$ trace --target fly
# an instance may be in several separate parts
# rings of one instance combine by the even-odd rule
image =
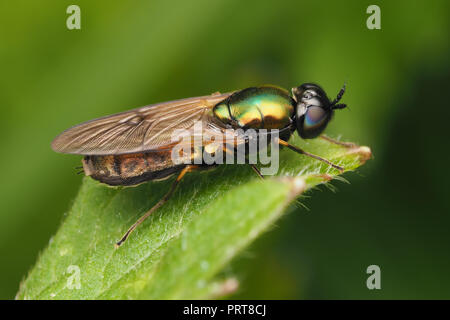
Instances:
[[[249,88],[224,94],[216,93],[211,95],[184,99],[155,104],[85,122],[68,129],[55,138],[51,145],[55,152],[85,155],[82,161],[85,174],[103,183],[114,186],[133,186],[147,181],[165,179],[174,174],[178,175],[165,196],[134,223],[117,243],[116,247],[120,246],[137,226],[168,200],[174,192],[178,184],[188,172],[213,167],[207,163],[187,164],[174,161],[172,152],[179,142],[172,139],[177,130],[184,130],[192,144],[194,139],[193,129],[198,122],[202,125],[202,135],[222,139],[224,130],[253,129],[279,130],[280,135],[275,142],[296,152],[319,160],[342,172],[342,168],[319,156],[310,153],[288,143],[289,139],[296,130],[302,139],[312,139],[318,137],[324,130],[331,119],[335,110],[345,108],[346,104],[338,104],[345,91],[345,84],[334,100],[330,100],[323,89],[318,84],[306,83],[292,89],[290,93],[284,89],[269,85]],[[248,143],[247,138],[237,135],[234,147]],[[214,154],[217,150],[203,143],[201,149]],[[251,164],[254,171],[262,178],[264,177],[255,165]],[[192,146],[193,159],[199,151]],[[334,143],[346,144],[321,136]]]

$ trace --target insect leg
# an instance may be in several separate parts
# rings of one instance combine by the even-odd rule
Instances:
[[[347,142],[342,142],[331,138],[325,135],[322,135],[319,137],[325,140],[334,144],[340,145],[348,148],[352,148],[357,147],[357,145],[353,143]]]
[[[278,139],[278,143],[281,145],[286,147],[300,154],[302,154],[310,157],[323,162],[342,172],[344,171],[344,168],[334,164],[328,160],[319,156],[312,154],[301,149],[297,147],[292,145],[285,141],[280,139]]]
[[[130,234],[157,209],[167,202],[167,201],[171,196],[175,190],[178,184],[186,173],[190,172],[196,169],[199,166],[193,165],[188,165],[183,168],[180,172],[178,176],[171,186],[168,192],[149,210],[132,225],[122,237],[115,245],[116,248],[120,247],[127,239]]]
[[[264,179],[264,177],[260,171],[254,164],[250,164],[250,165],[252,168],[261,179]]]
[[[264,179],[264,177],[258,168],[253,164],[249,164],[256,173],[261,179]],[[224,146],[223,148],[223,152],[224,151],[227,153],[234,155],[234,154],[231,150]]]

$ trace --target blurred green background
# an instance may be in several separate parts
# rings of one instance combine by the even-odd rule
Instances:
[[[450,234],[448,122],[450,118],[448,95],[450,81],[449,58],[449,1],[236,1],[78,1],[28,1],[0,2],[0,142],[2,147],[0,197],[0,298],[13,298],[20,282],[57,229],[76,194],[81,181],[74,168],[79,165],[81,157],[54,153],[50,148],[50,141],[64,129],[83,121],[151,103],[270,83],[289,88],[305,82],[318,82],[333,97],[345,81],[348,91],[343,100],[350,108],[338,113],[326,133],[372,147],[375,158],[360,170],[345,176],[352,183],[333,182],[338,191],[333,193],[323,186],[302,200],[309,210],[294,207],[282,220],[237,259],[223,272],[239,276],[242,285],[234,298],[308,299],[387,298],[450,298]],[[77,3],[81,8],[82,30],[66,29],[66,7]],[[372,264],[380,265],[382,290],[366,289],[366,267]],[[381,7],[381,30],[368,30],[366,9],[372,3]]]

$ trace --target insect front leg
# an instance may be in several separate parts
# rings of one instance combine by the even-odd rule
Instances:
[[[330,161],[326,159],[316,155],[312,154],[297,147],[292,145],[285,141],[280,139],[277,139],[278,144],[286,147],[300,154],[302,154],[315,159],[323,162],[342,172],[344,171],[344,168],[334,164]]]
[[[347,148],[353,148],[357,147],[357,145],[353,143],[347,142],[342,142],[331,138],[325,135],[322,135],[319,137],[331,143],[338,145],[343,146]]]

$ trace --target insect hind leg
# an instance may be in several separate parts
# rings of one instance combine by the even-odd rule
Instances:
[[[199,166],[195,165],[188,165],[183,168],[180,172],[178,176],[172,184],[168,192],[150,209],[133,224],[122,237],[115,245],[116,249],[120,247],[127,239],[132,232],[143,222],[155,211],[167,202],[173,194],[178,184],[182,179],[186,173],[196,170]]]

